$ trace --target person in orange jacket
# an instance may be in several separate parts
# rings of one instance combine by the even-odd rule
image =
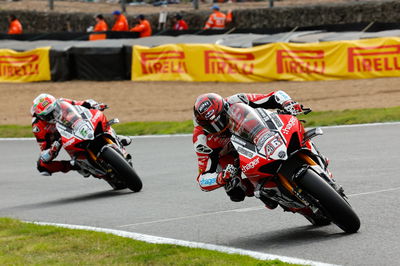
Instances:
[[[96,24],[94,28],[94,32],[101,32],[106,31],[108,30],[108,26],[104,19],[103,15],[100,14],[96,16],[96,19],[95,17],[97,23]]]
[[[126,18],[121,12],[117,10],[118,11],[114,11],[113,13],[115,21],[115,22],[112,28],[112,31],[128,31],[129,29],[128,23]]]
[[[18,19],[17,19],[15,15],[11,14],[9,17],[9,25],[8,34],[22,34],[22,26]]]
[[[174,22],[173,29],[174,30],[186,30],[188,29],[188,25],[187,24],[185,20],[184,22],[182,15],[178,14],[176,14],[173,21]]]
[[[143,37],[148,37],[152,35],[152,29],[150,24],[148,20],[146,20],[144,15],[140,14],[137,18],[139,20],[139,24],[138,24],[134,27],[130,29],[130,31],[137,32],[141,33],[140,34],[139,36],[142,38]]]
[[[220,30],[225,29],[226,24],[232,21],[232,13],[230,10],[226,16],[222,11],[221,13],[218,5],[214,5],[211,9],[213,10],[213,12],[209,17],[203,29],[215,29]]]

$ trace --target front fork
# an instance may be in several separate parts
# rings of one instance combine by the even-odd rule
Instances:
[[[118,138],[115,134],[116,141],[119,143],[115,143],[112,139],[105,135],[102,136],[102,137],[105,143],[108,143],[100,149],[96,155],[91,149],[87,149],[87,151],[89,155],[93,162],[97,164],[100,168],[108,174],[109,174],[113,171],[107,166],[105,166],[103,162],[99,158],[99,157],[103,150],[106,146],[110,147],[114,149],[122,155],[128,162],[132,167],[132,159],[131,155],[127,152],[123,145],[119,142]]]
[[[307,195],[303,192],[301,188],[296,185],[297,184],[291,180],[295,180],[303,175],[309,168],[327,181],[342,197],[346,198],[342,187],[336,184],[335,180],[332,178],[322,155],[313,153],[316,157],[319,162],[318,164],[315,160],[305,153],[299,152],[296,156],[303,162],[303,166],[298,169],[292,178],[290,179],[281,173],[278,172],[276,176],[281,188],[289,192],[291,196],[299,200],[302,204],[294,202],[286,195],[282,193],[276,198],[279,189],[273,190],[267,188],[263,188],[264,183],[260,183],[260,184],[256,189],[256,197],[260,198],[265,197],[275,198],[275,200],[282,199],[283,206],[285,201],[290,202],[294,208],[302,208],[306,207],[311,209],[314,213],[318,212],[318,208],[312,204],[312,200],[308,199]]]

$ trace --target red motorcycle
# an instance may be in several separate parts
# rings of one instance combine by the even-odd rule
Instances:
[[[119,122],[117,118],[108,121],[102,111],[94,109],[88,109],[84,107],[71,104],[61,100],[56,101],[55,113],[56,127],[61,136],[63,147],[71,157],[73,166],[77,168],[79,173],[86,177],[91,175],[97,178],[104,179],[116,190],[128,188],[136,192],[142,190],[142,183],[132,166],[131,155],[127,152],[111,125]]]
[[[239,155],[240,165],[239,169],[249,180],[254,185],[254,195],[268,206],[272,203],[280,205],[286,211],[302,214],[306,218],[314,225],[326,225],[332,222],[348,233],[356,233],[360,226],[360,220],[348,202],[342,187],[336,183],[328,169],[328,161],[317,149],[311,139],[318,135],[322,135],[322,131],[319,127],[305,131],[301,121],[294,116],[288,114],[273,112],[260,108],[254,109],[245,104],[237,103],[230,106],[228,110],[229,124],[232,134],[231,141]],[[303,109],[305,114],[311,111],[311,109]]]

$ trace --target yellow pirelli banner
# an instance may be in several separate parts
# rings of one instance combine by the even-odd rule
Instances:
[[[273,51],[270,47],[262,46],[246,49],[239,49],[216,45],[208,44],[178,44],[176,45],[165,45],[153,48],[138,46],[133,46],[132,80],[165,80],[204,81],[221,81],[232,82],[241,81],[246,82],[272,80],[271,78],[266,77],[264,73],[268,71],[265,64],[266,61],[273,56]]]
[[[301,44],[285,43],[276,43],[250,48],[233,48],[209,44],[187,44],[167,45],[151,48],[140,46],[133,46],[132,80],[160,80],[164,81],[173,80],[196,81],[247,82],[282,80],[302,81],[315,80],[349,79],[400,76],[400,38],[377,38],[353,41],[343,41]]]
[[[23,52],[17,52],[13,50],[5,49],[0,49],[0,82],[24,82],[43,81],[47,81],[51,79],[50,67],[49,58],[49,53],[50,47],[45,47]]]

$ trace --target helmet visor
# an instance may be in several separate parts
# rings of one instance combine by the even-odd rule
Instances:
[[[203,127],[205,131],[206,131],[209,133],[216,133],[224,130],[227,126],[227,117],[225,112],[223,112],[213,120],[211,121],[201,121],[200,120],[199,125]]]
[[[54,112],[49,112],[49,113],[41,115],[38,115],[38,117],[42,120],[49,122],[53,122],[55,121],[54,116]]]

